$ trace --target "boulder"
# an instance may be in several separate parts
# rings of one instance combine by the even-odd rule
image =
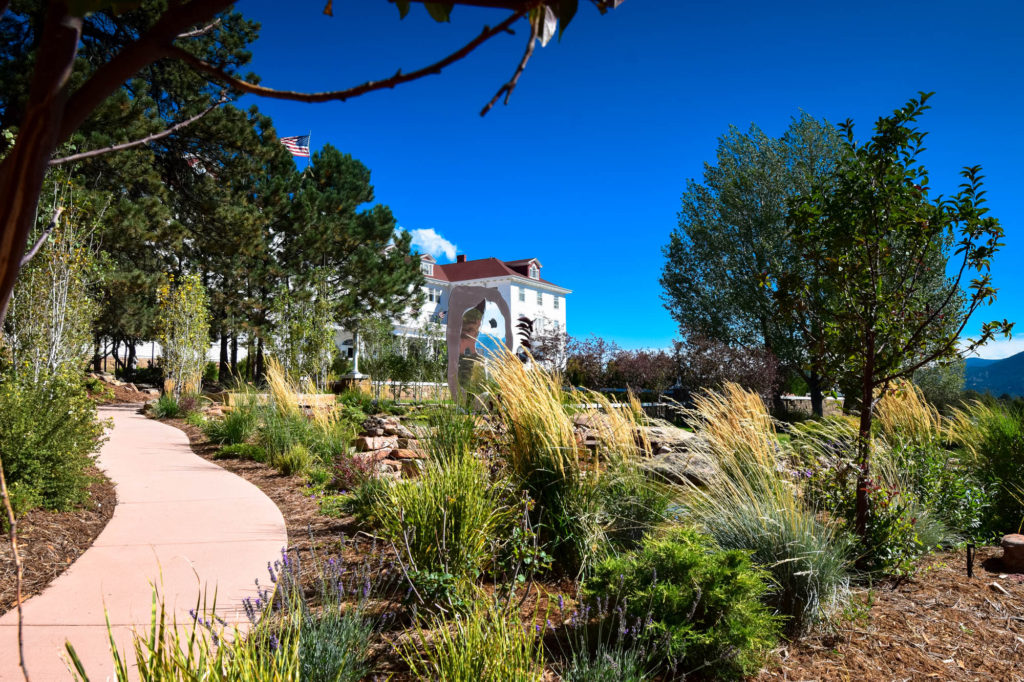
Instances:
[[[415,434],[402,424],[398,424],[395,429],[395,433],[400,439],[409,440],[415,440],[416,436]]]
[[[407,449],[412,449],[416,450],[421,449],[420,441],[414,438],[403,437],[399,437],[398,442],[398,448]]]
[[[688,483],[703,486],[712,481],[716,474],[716,467],[710,458],[702,454],[691,452],[670,452],[661,455],[657,455],[644,462],[642,466],[652,474],[670,482],[679,484]]]
[[[1024,573],[1024,535],[1020,534],[1008,534],[1003,537],[1001,541],[1001,546],[1003,550],[1002,565],[1005,570],[1020,573]]]
[[[356,438],[354,444],[357,451],[364,452],[385,449],[393,449],[398,445],[397,438],[386,436],[361,436]]]
[[[358,452],[353,454],[352,457],[354,461],[364,466],[369,466],[385,459],[390,455],[391,450],[386,448],[365,452]]]
[[[401,471],[403,476],[407,478],[416,478],[422,473],[424,466],[423,460],[411,459],[401,461]]]
[[[670,452],[684,452],[692,450],[699,438],[696,434],[674,426],[649,426],[644,428],[645,433],[654,454],[662,454]]]
[[[427,456],[421,451],[399,448],[391,451],[389,456],[393,459],[404,460],[424,459]]]

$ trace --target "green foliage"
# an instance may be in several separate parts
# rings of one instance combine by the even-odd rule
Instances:
[[[67,208],[58,220],[46,243],[20,272],[10,300],[0,345],[8,347],[14,372],[29,372],[35,378],[63,367],[80,370],[90,355],[92,340],[92,326],[99,313],[93,290],[102,275],[92,240],[91,208],[68,178],[67,171],[55,170],[47,182],[53,186],[54,206],[40,212],[38,229],[33,231],[30,243],[39,239],[58,206]]]
[[[153,406],[152,410],[155,417],[160,418],[172,419],[178,417],[183,413],[179,405],[178,401],[173,394],[164,393]]]
[[[938,363],[921,368],[913,373],[912,379],[930,403],[942,412],[948,412],[950,408],[957,406],[960,402],[965,383],[965,361],[959,358],[945,363]]]
[[[828,386],[822,352],[802,339],[802,323],[813,318],[817,308],[812,301],[799,318],[782,315],[771,288],[762,286],[765,271],[800,267],[800,256],[788,235],[787,212],[789,202],[820,184],[828,184],[839,160],[841,143],[833,126],[804,114],[792,120],[782,137],[773,138],[754,125],[745,133],[734,127],[719,139],[715,162],[705,165],[702,181],[690,180],[682,196],[677,226],[663,251],[666,259],[661,278],[665,303],[688,343],[695,339],[719,342],[732,353],[736,347],[757,351],[765,348],[780,361],[784,370],[804,377],[819,393]],[[719,364],[716,372],[729,371],[728,362]]]
[[[395,543],[414,571],[450,573],[459,581],[472,580],[482,571],[491,556],[489,544],[499,529],[505,526],[509,511],[494,494],[486,469],[471,453],[465,456],[441,462],[428,461],[425,471],[416,479],[402,481],[380,489],[372,514],[381,535]]]
[[[279,470],[281,474],[288,476],[301,474],[307,471],[312,464],[313,460],[311,453],[306,447],[300,443],[295,443],[289,447],[287,451],[271,458],[271,463]]]
[[[982,527],[986,534],[997,536],[1010,532],[1018,532],[1024,522],[1024,411],[995,404],[991,405],[976,402],[957,414],[954,435],[966,458],[977,468],[978,476],[984,484],[989,509]]]
[[[238,444],[248,442],[254,435],[259,423],[257,412],[254,406],[243,403],[235,406],[220,419],[211,419],[206,422],[203,427],[204,432],[211,441],[218,444]]]
[[[183,395],[195,395],[201,391],[202,378],[206,365],[206,354],[209,347],[209,316],[207,292],[198,275],[187,275],[174,286],[174,278],[158,289],[158,300],[160,304],[160,329],[158,337],[163,350],[163,362],[167,377],[174,382],[173,397],[178,400]]]
[[[326,275],[318,271],[311,274],[307,288],[296,290],[282,284],[273,296],[274,332],[271,337],[271,352],[290,376],[309,379],[319,390],[325,390],[330,369],[337,349],[334,344],[334,326],[333,311],[330,303]]]
[[[263,462],[267,461],[267,455],[265,450],[257,445],[249,443],[237,443],[224,446],[216,451],[213,456],[214,459],[245,459],[259,462]]]
[[[621,606],[629,617],[648,617],[654,622],[647,637],[666,636],[666,657],[682,662],[684,670],[698,668],[714,679],[739,679],[758,670],[778,637],[779,621],[760,600],[768,591],[770,576],[752,564],[748,552],[717,549],[711,539],[686,528],[676,528],[663,538],[650,538],[636,551],[597,564],[593,577],[584,582],[583,594],[591,598],[609,599]]]
[[[370,653],[370,643],[374,633],[374,626],[360,607],[342,608],[332,605],[318,613],[312,614],[302,621],[299,634],[299,660],[300,674],[298,678],[304,682],[360,682],[370,671],[367,661]]]
[[[466,615],[456,616],[452,625],[438,618],[428,621],[426,628],[417,627],[416,632],[401,649],[401,655],[417,679],[437,680],[441,682],[540,682],[543,675],[541,638],[535,636],[533,629],[522,625],[514,608],[500,606],[488,600],[482,600],[475,603]]]
[[[90,455],[97,450],[103,439],[103,424],[97,420],[95,405],[89,398],[77,374],[67,369],[60,369],[52,373],[42,370],[37,380],[27,374],[12,375],[8,373],[0,377],[0,448],[6,480],[19,514],[37,506],[55,510],[67,510],[87,500],[88,478],[85,471],[92,463]]]

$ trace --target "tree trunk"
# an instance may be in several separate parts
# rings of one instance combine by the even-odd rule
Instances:
[[[254,372],[254,379],[260,384],[264,379],[265,372],[263,346],[263,341],[262,337],[258,337],[256,345],[256,352]]]
[[[238,341],[237,334],[232,334],[231,339],[231,348],[230,355],[231,371],[233,376],[238,376]]]
[[[24,117],[15,145],[0,165],[0,246],[0,324],[2,324],[35,218],[39,198],[48,163],[57,144],[67,95],[65,87],[71,74],[82,29],[82,19],[68,16],[66,3],[50,1],[45,22]]]
[[[811,403],[812,415],[819,417],[823,417],[823,397],[821,376],[812,370],[808,380],[808,386]]]
[[[101,340],[99,335],[94,335],[94,344],[93,367],[93,372],[101,372]]]
[[[220,349],[218,375],[219,383],[224,384],[227,379],[231,374],[228,361],[228,335],[222,330],[220,334]]]
[[[119,354],[120,344],[120,339],[116,338],[113,341],[111,352],[114,362],[114,374],[116,375],[117,371],[121,366]]]
[[[134,370],[136,365],[136,345],[134,339],[127,342],[127,349],[126,370],[129,374],[135,371]]]
[[[871,428],[872,424],[875,352],[873,335],[869,334],[867,338],[866,359],[861,379],[861,398],[858,440],[858,469],[855,516],[855,533],[862,538],[866,538],[868,507],[868,488],[871,472],[871,453],[872,447]]]

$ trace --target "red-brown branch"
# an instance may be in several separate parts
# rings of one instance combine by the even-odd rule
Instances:
[[[399,85],[431,75],[440,74],[443,69],[467,56],[483,43],[497,35],[506,31],[529,11],[529,7],[524,7],[493,28],[485,26],[478,36],[458,50],[432,64],[404,75],[399,71],[392,77],[376,81],[368,81],[360,85],[347,89],[312,93],[272,89],[242,80],[231,75],[177,46],[169,45],[164,49],[165,56],[180,59],[191,67],[240,92],[270,98],[307,102],[342,101],[377,90],[393,88]]]
[[[0,494],[6,514],[8,526],[8,536],[15,566],[16,578],[17,628],[19,661],[25,681],[30,682],[29,675],[25,661],[24,650],[22,592],[24,577],[23,563],[18,549],[17,534],[17,520],[14,513],[3,470],[2,456],[0,459]]]
[[[502,94],[505,94],[504,104],[507,105],[510,97],[527,65],[534,52],[536,42],[538,38],[540,22],[544,20],[541,18],[531,22],[531,30],[526,49],[510,80],[501,87],[490,101],[480,112],[481,117],[485,116],[493,107]]]
[[[202,118],[222,104],[226,103],[228,99],[221,99],[195,116],[180,122],[162,131],[137,140],[131,141],[55,159],[48,161],[51,167],[66,163],[77,161],[98,156],[104,154],[140,146],[168,136]]]

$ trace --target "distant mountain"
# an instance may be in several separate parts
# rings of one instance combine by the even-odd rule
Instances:
[[[996,396],[1007,394],[1018,396],[1024,396],[1024,352],[999,360],[990,360],[978,358],[968,358],[965,363],[965,388],[983,392],[989,392]]]

